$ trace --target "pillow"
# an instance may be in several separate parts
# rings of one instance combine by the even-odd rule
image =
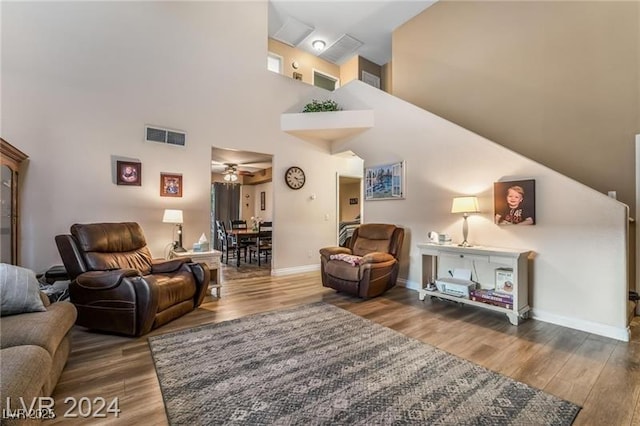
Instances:
[[[351,255],[349,254],[341,253],[339,254],[335,254],[330,256],[330,260],[340,260],[348,263],[352,266],[354,266],[359,265],[362,259],[360,256]]]
[[[0,316],[5,316],[29,312],[47,311],[40,297],[39,285],[34,272],[28,269],[3,263],[0,263]]]

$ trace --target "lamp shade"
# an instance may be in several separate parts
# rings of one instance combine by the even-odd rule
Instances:
[[[475,213],[479,212],[479,206],[477,197],[473,196],[469,196],[467,197],[454,197],[452,206],[451,213]]]
[[[163,219],[163,223],[171,223],[182,224],[183,222],[183,211],[181,210],[169,209],[165,209],[164,212]]]

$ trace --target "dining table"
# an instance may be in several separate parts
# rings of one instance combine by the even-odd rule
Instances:
[[[232,229],[227,231],[227,234],[234,237],[236,242],[235,246],[236,262],[236,266],[239,267],[240,265],[240,256],[241,242],[244,241],[254,239],[258,239],[260,235],[260,231],[258,230],[246,229],[243,228],[239,229]],[[259,241],[256,242],[259,244]]]

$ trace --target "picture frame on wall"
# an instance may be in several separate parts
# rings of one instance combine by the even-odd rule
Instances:
[[[365,201],[378,200],[397,200],[405,198],[405,161],[386,164],[370,167],[366,167],[364,175],[365,179]]]
[[[141,168],[142,166],[140,162],[122,161],[118,160],[116,163],[116,169],[117,177],[116,181],[117,185],[141,186]]]
[[[260,191],[260,207],[261,211],[267,210],[266,209],[266,192],[262,191],[261,193]]]
[[[182,197],[183,182],[181,174],[169,173],[160,173],[160,196],[167,197]]]
[[[528,179],[525,180],[494,182],[494,222],[498,225],[536,225],[535,198],[535,179]]]

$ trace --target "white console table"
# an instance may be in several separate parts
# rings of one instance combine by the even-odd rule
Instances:
[[[221,278],[221,268],[220,261],[222,252],[216,250],[197,252],[190,250],[183,252],[175,252],[172,250],[169,254],[169,259],[177,257],[190,257],[193,262],[200,263],[204,263],[209,267],[210,273],[210,278],[209,291],[216,290],[216,296],[220,298]]]
[[[528,302],[528,261],[532,252],[528,250],[521,250],[480,246],[462,247],[455,245],[442,245],[427,243],[418,243],[422,259],[422,287],[419,291],[419,300],[424,301],[425,297],[429,296],[475,306],[506,314],[512,324],[518,325],[520,318],[526,318],[530,309]],[[447,276],[455,268],[464,268],[472,271],[472,279],[479,284],[478,288],[491,290],[495,288],[496,268],[510,268],[513,272],[513,286],[512,295],[513,303],[511,309],[440,292],[436,289],[428,289],[427,285],[435,283],[436,279]]]

